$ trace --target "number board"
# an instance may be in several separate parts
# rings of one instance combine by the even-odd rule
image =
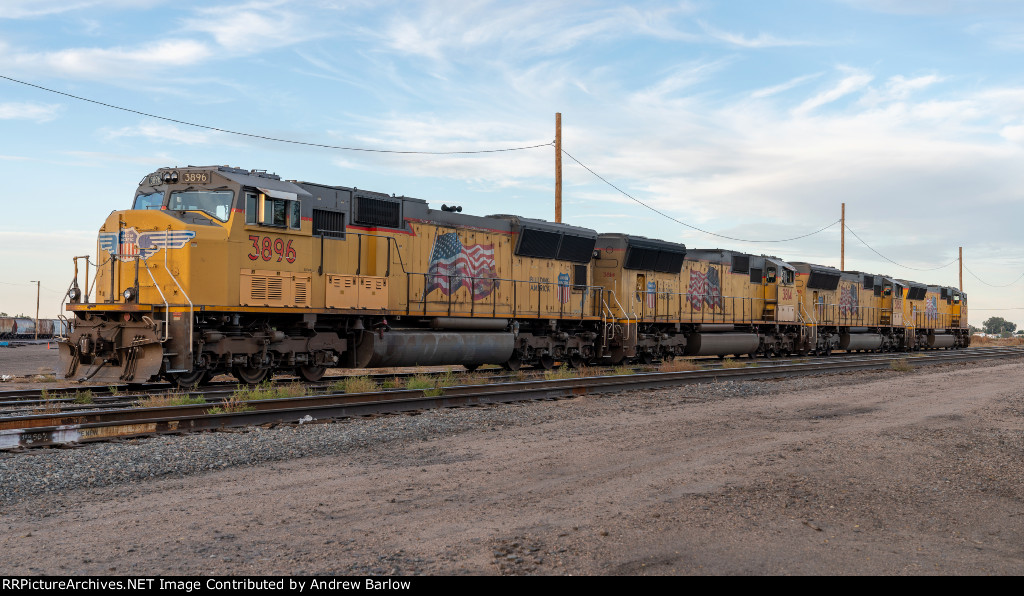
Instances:
[[[179,183],[194,184],[209,184],[211,181],[211,176],[209,172],[181,172],[179,175]]]

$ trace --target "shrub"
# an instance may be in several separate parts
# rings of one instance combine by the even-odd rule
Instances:
[[[549,370],[544,372],[544,377],[549,380],[555,380],[577,378],[580,376],[578,372],[569,368],[568,364],[564,364],[556,369]]]
[[[194,396],[187,394],[168,393],[164,394],[149,395],[142,398],[137,402],[137,406],[142,408],[163,407],[204,404],[206,401],[203,395]]]
[[[328,387],[332,391],[347,393],[359,393],[374,392],[378,390],[376,383],[369,376],[360,376],[352,375],[333,383]]]

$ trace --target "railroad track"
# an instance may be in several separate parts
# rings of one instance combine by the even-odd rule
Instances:
[[[67,387],[21,389],[0,391],[0,418],[10,415],[18,410],[43,406],[59,407],[65,405],[85,409],[96,406],[134,403],[144,396],[171,394],[186,396],[209,395],[218,399],[237,390],[242,384],[237,381],[216,381],[203,384],[190,392],[167,383],[152,383],[136,389],[128,385],[78,385]],[[435,378],[451,374],[464,375],[468,371],[456,370],[400,372],[326,376],[316,383],[308,383],[297,377],[279,377],[273,380],[274,384],[297,383],[315,391],[323,389],[353,376],[362,376],[380,385],[390,380],[406,380],[417,376]],[[807,361],[806,357],[751,360],[746,358],[735,360],[710,356],[686,359],[705,369],[715,369],[727,366],[727,362],[749,365],[752,361],[758,365],[770,363],[783,364]],[[526,380],[522,377],[543,377],[546,371],[539,369],[524,369],[513,374],[498,368],[485,368],[475,372],[495,381],[506,379]],[[907,358],[905,353],[846,353],[838,352],[829,357],[834,362],[849,359],[877,358],[886,360]],[[622,371],[622,366],[593,366],[585,369],[594,376],[617,370]],[[625,366],[632,373],[657,372],[659,362],[648,365]],[[990,347],[964,349],[960,353],[986,353],[1015,348]],[[86,394],[95,403],[90,404],[75,400]]]
[[[800,362],[758,361],[757,366],[693,370],[677,372],[646,372],[560,379],[519,381],[495,384],[451,386],[434,390],[406,389],[369,393],[333,393],[232,403],[225,401],[215,409],[208,403],[146,408],[99,409],[89,411],[13,416],[0,420],[0,450],[17,450],[48,446],[75,446],[83,443],[144,436],[282,423],[302,424],[308,422],[417,411],[435,408],[475,406],[521,401],[558,399],[583,395],[650,389],[721,380],[752,380],[889,368],[894,360],[906,359],[911,366],[939,364],[1024,356],[1024,348],[992,348],[919,353],[909,356],[902,354],[854,355],[848,358]]]

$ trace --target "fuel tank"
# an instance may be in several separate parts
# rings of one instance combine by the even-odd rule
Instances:
[[[689,356],[738,354],[750,354],[757,350],[760,341],[756,334],[736,333],[701,333],[688,335],[685,354]]]
[[[862,333],[858,334],[843,334],[840,340],[839,349],[844,350],[871,350],[878,349],[882,346],[883,340],[882,336],[878,334],[873,334]]]
[[[442,365],[456,363],[465,365],[500,364],[507,362],[513,354],[515,335],[509,332],[422,330],[393,330],[382,333],[373,330],[364,332],[357,348],[356,357],[357,366],[362,368]]]

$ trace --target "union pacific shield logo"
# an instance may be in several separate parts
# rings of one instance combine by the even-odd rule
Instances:
[[[134,228],[125,228],[119,232],[99,233],[99,244],[101,249],[107,251],[113,258],[123,261],[133,260],[140,257],[145,260],[161,249],[179,249],[183,247],[197,234],[190,230],[172,230],[145,232],[140,233]]]

